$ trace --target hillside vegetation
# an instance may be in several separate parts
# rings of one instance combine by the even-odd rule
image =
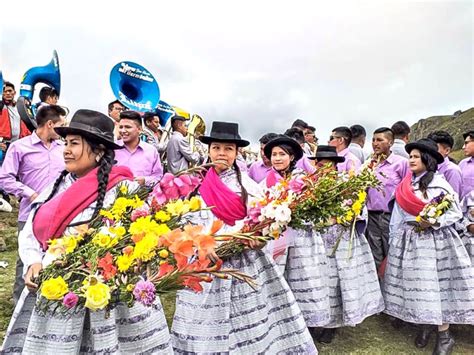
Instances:
[[[425,119],[421,119],[411,127],[411,132],[410,139],[413,141],[426,137],[430,133],[437,130],[444,130],[450,133],[454,139],[454,147],[451,156],[458,161],[464,157],[462,150],[463,140],[462,134],[469,130],[474,129],[474,107],[464,111],[457,111],[454,115],[435,116],[429,117]]]

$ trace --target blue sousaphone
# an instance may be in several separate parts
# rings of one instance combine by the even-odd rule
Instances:
[[[115,97],[124,105],[130,109],[136,111],[141,112],[154,111],[160,100],[160,90],[157,82],[148,70],[142,66],[136,63],[128,61],[122,61],[113,67],[110,74],[110,84]]]
[[[30,131],[32,131],[37,128],[37,123],[35,118],[36,114],[36,107],[31,103],[33,96],[36,84],[41,83],[47,84],[56,90],[59,97],[61,86],[59,64],[58,56],[56,51],[54,51],[52,60],[47,65],[43,66],[34,67],[28,70],[23,76],[20,86],[20,95],[17,101],[17,107],[20,117],[26,125]]]

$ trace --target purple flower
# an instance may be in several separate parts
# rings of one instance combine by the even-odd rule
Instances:
[[[74,292],[70,292],[66,294],[63,300],[63,304],[65,307],[70,309],[71,308],[75,307],[79,299],[79,298]]]
[[[134,288],[133,293],[134,296],[137,301],[145,305],[145,306],[149,306],[152,305],[156,297],[155,292],[155,287],[153,283],[149,281],[146,281],[142,280],[137,282]]]

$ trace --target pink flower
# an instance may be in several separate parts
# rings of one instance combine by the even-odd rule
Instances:
[[[297,177],[291,180],[290,181],[288,187],[289,185],[290,190],[296,193],[300,193],[305,185],[304,181],[303,180],[301,177]]]
[[[79,297],[73,292],[68,292],[70,293],[66,294],[63,300],[63,305],[67,308],[69,309],[75,307],[79,299]]]
[[[134,296],[136,300],[146,306],[148,306],[152,305],[156,297],[155,292],[155,287],[153,283],[149,281],[146,281],[142,280],[137,282],[134,288],[133,293]]]
[[[131,215],[131,220],[134,221],[141,217],[145,217],[149,215],[150,213],[149,207],[146,205],[143,206],[143,207],[133,210],[132,214]]]
[[[154,188],[152,195],[156,200],[156,202],[160,205],[164,205],[167,201],[166,195],[164,193],[161,188],[159,184],[157,184]]]
[[[248,212],[248,216],[252,222],[257,223],[259,222],[259,218],[261,214],[262,205],[258,204],[256,206],[249,209]]]

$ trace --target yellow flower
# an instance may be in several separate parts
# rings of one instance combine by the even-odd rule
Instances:
[[[199,197],[193,196],[189,201],[189,207],[191,211],[196,211],[201,209],[201,200]]]
[[[126,255],[121,255],[117,257],[116,264],[120,272],[124,272],[128,270],[132,264],[134,260],[132,256]]]
[[[170,220],[171,218],[171,216],[169,214],[162,210],[159,210],[155,215],[155,219],[161,222],[166,222]]]
[[[143,205],[144,201],[139,198],[138,195],[135,195],[133,200],[131,202],[131,207],[135,209],[141,207]]]
[[[126,286],[126,290],[129,292],[132,292],[134,289],[135,285],[133,284],[129,284]]]
[[[348,211],[347,212],[345,218],[347,221],[351,221],[353,219],[354,215],[352,211],[350,210]]]
[[[169,256],[169,252],[165,249],[163,249],[159,251],[158,256],[161,258],[165,259]]]
[[[93,238],[92,241],[94,244],[99,246],[103,248],[108,248],[112,241],[112,237],[110,235],[101,233],[97,233]]]
[[[151,216],[142,217],[138,218],[135,222],[131,223],[129,230],[130,234],[143,236],[144,235],[152,235],[159,236],[167,233],[170,231],[169,227],[165,224],[159,224],[155,221],[151,219]]]
[[[416,219],[416,222],[420,223],[422,219],[420,215],[416,216],[415,221]]]
[[[190,208],[189,204],[185,204],[182,200],[176,200],[178,201],[168,203],[165,207],[168,213],[172,215],[173,216],[180,216],[188,212]]]
[[[78,239],[77,239],[73,236],[68,236],[63,238],[62,237],[64,245],[66,254],[72,253],[76,248],[77,246]]]
[[[362,203],[359,201],[357,201],[353,203],[352,207],[352,211],[357,215],[359,215],[361,213],[362,207]]]
[[[127,194],[128,192],[128,188],[126,184],[122,184],[120,187],[120,189],[119,189],[122,194]]]
[[[156,254],[155,250],[158,244],[158,236],[151,234],[152,235],[147,235],[142,239],[136,243],[133,254],[134,258],[143,260],[144,261],[148,261],[152,259]]]
[[[86,299],[85,303],[85,307],[90,309],[94,311],[102,309],[108,304],[111,297],[111,294],[109,286],[101,282],[97,282],[88,286],[84,294]]]
[[[64,279],[60,275],[56,278],[51,278],[43,282],[41,286],[41,295],[49,300],[58,300],[62,299],[64,295],[68,292],[68,286]]]
[[[358,199],[361,203],[365,201],[367,196],[367,193],[364,191],[360,191],[358,194]]]
[[[102,216],[110,220],[114,220],[115,219],[113,214],[109,211],[105,210],[102,210],[98,213]]]

